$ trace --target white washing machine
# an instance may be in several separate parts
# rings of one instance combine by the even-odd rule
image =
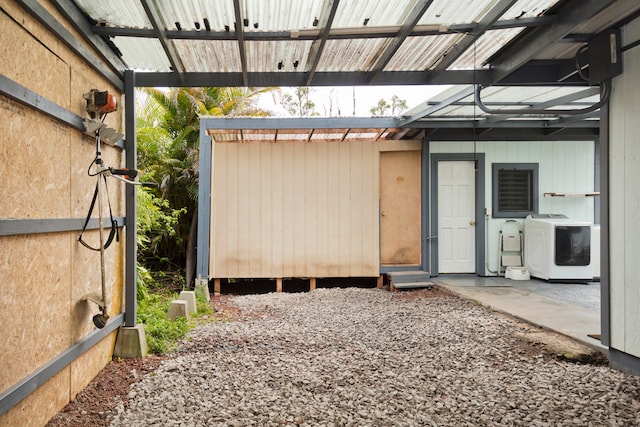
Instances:
[[[577,221],[560,214],[533,214],[526,218],[524,224],[524,251],[525,265],[529,271],[531,276],[550,281],[592,281],[594,277],[592,254],[592,223],[585,221]]]

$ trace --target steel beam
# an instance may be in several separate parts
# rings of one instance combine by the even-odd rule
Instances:
[[[313,80],[314,75],[323,52],[339,4],[339,0],[325,0],[324,6],[319,21],[321,28],[318,39],[313,42],[308,55],[308,65],[306,68],[308,72],[307,77],[306,86],[310,86]]]
[[[72,24],[75,28],[83,37],[119,75],[123,75],[126,66],[118,55],[114,52],[112,47],[101,37],[93,33],[92,29],[93,27],[89,22],[84,14],[72,0],[52,0],[57,8]]]
[[[176,50],[173,42],[168,39],[165,34],[166,30],[166,25],[159,11],[155,0],[141,0],[141,3],[152,25],[156,37],[160,42],[170,62],[174,72],[179,80],[183,80],[182,76],[185,71],[184,66],[179,55]]]
[[[184,80],[180,81],[173,73],[151,72],[139,72],[137,76],[137,87],[205,87],[213,85],[220,87],[246,87],[242,73],[234,72],[229,73],[219,72],[192,72],[183,74]],[[418,71],[412,72],[383,72],[377,80],[374,85],[428,85],[469,84],[473,83],[472,70],[448,70],[433,78],[429,72]],[[305,86],[307,79],[307,72],[248,72],[248,87],[291,86]],[[315,72],[311,86],[365,86],[370,85],[368,72]],[[489,84],[491,80],[491,72],[487,70],[477,71],[477,81],[481,84]]]
[[[378,56],[378,59],[372,68],[369,80],[371,82],[377,79],[391,59],[420,20],[433,1],[434,0],[421,0],[416,3],[411,11],[404,21],[398,32],[393,39]]]
[[[123,90],[123,85],[122,76],[115,73],[105,68],[103,63],[88,49],[68,30],[36,0],[15,0],[19,4],[46,28],[54,34],[59,40],[76,54],[82,58],[85,63],[96,71],[105,78],[119,90]]]
[[[233,0],[235,17],[235,33],[237,37],[240,61],[241,61],[242,86],[246,87],[253,86],[249,84],[246,51],[244,38],[243,21],[241,5],[239,0]]]
[[[96,329],[62,353],[37,370],[32,373],[10,388],[0,394],[0,416],[7,412],[35,390],[72,363],[111,333],[121,326],[123,321],[123,315],[119,314],[110,320],[103,329]]]
[[[74,128],[81,131],[85,129],[83,122],[83,118],[34,92],[18,83],[0,74],[0,94],[42,113]]]
[[[79,231],[83,229],[85,218],[47,218],[45,219],[0,219],[0,236],[19,235]],[[99,220],[96,218],[91,218],[88,223],[86,229],[90,230],[99,228]],[[125,217],[113,217],[119,228],[125,225]],[[104,218],[103,223],[103,228],[111,228],[110,218]]]
[[[430,105],[409,117],[404,118],[400,121],[399,125],[404,127],[418,120],[430,115],[447,107],[466,97],[473,95],[474,91],[474,86],[469,86],[464,89],[440,102],[434,105]]]
[[[501,0],[482,18],[473,32],[465,35],[442,59],[433,69],[436,73],[441,72],[447,69],[464,53],[476,42],[477,38],[483,34],[507,11],[515,4],[517,0]],[[473,68],[476,68],[475,63]]]
[[[581,24],[596,15],[617,0],[568,0],[562,4],[556,12],[557,19],[553,24],[537,27],[514,43],[504,49],[495,61],[491,62],[491,67],[494,71],[493,80],[497,82],[503,79],[533,58],[536,54],[550,45],[560,40]]]
[[[327,35],[327,40],[362,39],[388,38],[396,36],[402,27],[398,25],[392,25],[381,27],[364,27],[332,29]],[[264,31],[244,33],[244,41],[288,41],[292,40],[309,41],[321,40],[322,36],[322,29],[306,29],[295,32],[287,31]],[[198,40],[219,40],[236,41],[237,37],[234,32],[224,31],[174,30],[168,30],[164,33],[168,39]],[[432,36],[473,32],[477,27],[477,23],[465,23],[463,24],[453,24],[448,26],[416,25],[408,35],[409,37]],[[128,37],[151,38],[156,38],[154,30],[141,28],[115,27],[96,25],[92,27],[93,34],[113,37]],[[556,16],[540,16],[538,17],[503,20],[498,21],[490,26],[490,30],[534,27],[555,22]],[[569,41],[573,41],[579,35],[568,35]]]

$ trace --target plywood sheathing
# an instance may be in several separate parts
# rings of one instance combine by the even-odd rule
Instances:
[[[0,293],[0,324],[7,325],[0,337],[0,360],[11,364],[11,369],[0,370],[0,393],[46,364],[95,329],[90,318],[98,310],[81,299],[89,291],[100,292],[100,274],[99,255],[77,244],[77,231],[70,232],[0,237]],[[94,140],[83,136],[82,132],[8,98],[0,97],[0,150],[1,166],[0,218],[84,218],[89,206],[96,180],[87,176],[86,171],[95,154]],[[0,14],[0,54],[10,60],[0,61],[1,74],[56,104],[81,116],[85,115],[83,94],[93,88],[111,91],[121,101],[121,94],[96,71],[77,56],[15,2],[4,2]],[[115,339],[113,333],[32,393],[0,418],[0,425],[42,425],[57,412],[108,363]],[[109,315],[113,317],[122,311],[124,272],[124,232],[121,240],[106,251],[106,263]],[[113,181],[109,187],[114,215],[124,216],[124,185]],[[120,150],[105,145],[101,151],[108,166],[122,166],[124,156]],[[119,112],[108,115],[105,121],[107,125],[121,132],[123,127],[123,108]],[[51,2],[43,0],[42,5],[61,21],[65,21]],[[88,231],[86,239],[97,243],[97,231]],[[74,34],[72,26],[63,23]]]
[[[69,399],[72,400],[84,388],[88,385],[90,381],[98,375],[103,368],[111,361],[111,357],[115,343],[117,331],[111,334],[84,354],[70,365],[70,374],[71,382]]]
[[[381,232],[381,263],[395,265],[419,265],[421,261],[421,171],[420,167],[421,151],[385,151],[380,153],[380,202],[381,216],[380,220]]]
[[[77,242],[77,237],[73,234],[70,239],[72,259],[71,278],[71,298],[70,302],[71,318],[70,330],[72,343],[85,336],[95,328],[92,320],[92,316],[100,312],[95,303],[87,301],[84,297],[90,293],[101,294],[100,254],[96,251],[91,251]],[[124,260],[124,244],[123,233],[121,233],[121,242],[113,241],[112,245],[105,251],[105,280],[106,286],[108,315],[112,317],[121,312],[123,307]],[[98,241],[99,237],[98,230],[85,233],[87,242],[95,243],[95,248],[99,247]]]
[[[70,213],[69,206],[69,184],[68,169],[70,154],[70,132],[51,119],[28,108],[20,107],[19,110],[8,111],[5,107],[0,117],[0,156],[3,160],[0,170],[0,180],[3,184],[0,188],[0,218],[29,218],[68,217]],[[0,97],[0,108],[7,105],[7,98]]]
[[[86,104],[81,95],[93,88],[109,91],[119,96],[118,89],[104,79],[100,74],[78,57],[65,45],[54,37],[47,29],[34,19],[21,7],[15,2],[4,2],[3,9],[9,16],[0,12],[0,25],[3,41],[0,45],[0,53],[3,58],[11,58],[11,61],[0,61],[0,73],[53,102],[79,115],[84,116]],[[77,36],[77,40],[91,50],[91,48],[70,24],[66,23],[54,6],[45,1],[41,3],[73,34]],[[115,113],[107,116],[105,123],[116,130],[123,129],[122,114]],[[96,59],[100,58],[96,53]],[[117,96],[119,102],[121,97]]]
[[[44,425],[65,406],[69,399],[68,389],[70,373],[70,367],[66,367],[47,382],[35,390],[8,412],[0,416],[0,426],[40,427]]]
[[[0,323],[3,327],[3,331],[0,335],[0,359],[12,367],[9,369],[0,369],[0,390],[5,390],[68,348],[72,343],[69,335],[71,290],[70,283],[70,254],[68,237],[64,232],[44,235],[18,236],[1,236],[0,267]]]

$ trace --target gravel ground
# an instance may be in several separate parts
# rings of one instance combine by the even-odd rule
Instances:
[[[194,330],[173,357],[164,361],[157,370],[132,386],[127,402],[117,408],[110,426],[445,426],[510,425],[597,426],[640,425],[640,380],[598,364],[582,364],[561,360],[517,336],[529,326],[438,290],[392,293],[380,289],[340,288],[293,294],[281,293],[232,297],[229,301],[245,316],[239,321],[212,323]]]

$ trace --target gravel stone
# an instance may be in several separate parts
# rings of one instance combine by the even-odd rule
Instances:
[[[626,375],[605,366],[570,362],[559,359],[516,335],[532,327],[495,313],[483,307],[436,290],[392,293],[379,289],[335,288],[303,293],[277,293],[231,297],[230,301],[244,314],[243,321],[217,322],[193,330],[171,359],[133,385],[126,405],[118,408],[110,426],[182,425],[189,426],[394,426],[563,425],[640,425],[640,378]]]

